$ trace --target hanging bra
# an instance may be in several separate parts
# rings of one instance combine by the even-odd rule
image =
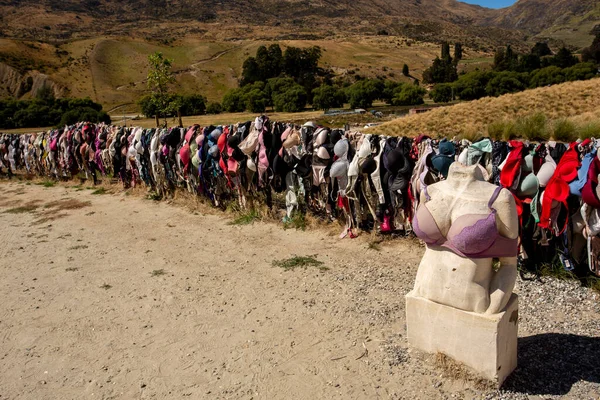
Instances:
[[[468,214],[461,216],[454,221],[446,236],[442,234],[434,218],[424,203],[418,209],[413,220],[413,230],[417,236],[426,243],[428,247],[440,246],[448,249],[460,256],[468,258],[484,258],[517,257],[518,247],[518,238],[510,239],[502,236],[497,229],[496,220],[496,211],[492,206],[503,187],[498,187],[494,192],[488,203],[488,207],[491,211],[489,215],[475,214]],[[431,199],[425,191],[426,201]]]

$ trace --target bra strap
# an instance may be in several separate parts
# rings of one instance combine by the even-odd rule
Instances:
[[[426,201],[430,201],[431,199],[431,198],[428,193],[427,189],[427,185],[424,185],[423,187],[423,191],[425,195]]]
[[[492,206],[498,197],[503,187],[499,186],[495,189],[495,190],[492,196],[489,201],[488,206],[488,208],[492,209]]]

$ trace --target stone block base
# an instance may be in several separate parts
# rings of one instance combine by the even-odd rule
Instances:
[[[414,296],[411,291],[406,297],[407,328],[408,340],[410,346],[428,353],[442,353],[469,367],[481,376],[495,383],[500,387],[505,380],[517,366],[518,297],[513,293],[508,304],[503,312],[493,315],[487,315],[464,311],[436,303],[420,297]]]

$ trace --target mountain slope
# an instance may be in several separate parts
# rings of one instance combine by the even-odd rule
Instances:
[[[500,10],[486,18],[484,23],[488,25],[508,29],[515,29],[522,30],[535,35],[541,39],[557,39],[579,48],[589,45],[593,38],[591,31],[595,26],[600,24],[600,3],[596,0],[519,0],[513,6]]]

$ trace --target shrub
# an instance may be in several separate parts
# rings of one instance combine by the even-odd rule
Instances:
[[[223,98],[222,105],[223,109],[228,112],[241,112],[245,110],[245,105],[243,99],[243,90],[239,89],[233,89],[229,91],[225,94]]]
[[[222,111],[222,107],[220,103],[216,102],[213,102],[209,103],[206,109],[206,113],[209,114],[220,114]]]
[[[565,118],[557,120],[553,122],[553,129],[552,138],[557,141],[569,143],[573,141],[577,138],[577,130],[575,124],[571,121]]]
[[[489,96],[499,96],[510,93],[513,93],[525,90],[527,87],[527,75],[509,71],[504,71],[499,73],[489,81],[486,87],[486,91]]]
[[[519,137],[515,130],[515,126],[514,122],[505,120],[496,121],[488,125],[488,136],[496,140],[509,140]]]
[[[102,111],[98,111],[90,107],[80,107],[68,111],[63,114],[59,123],[59,126],[71,125],[81,121],[84,121],[94,123],[101,123],[99,122],[110,123],[111,121],[110,116],[106,113]]]
[[[487,95],[486,89],[489,81],[497,75],[497,73],[490,71],[474,71],[463,75],[454,83],[455,91],[455,95],[459,97],[462,100],[474,100],[479,99]]]
[[[542,113],[537,113],[526,117],[521,117],[517,119],[514,129],[519,136],[526,139],[534,141],[544,141],[549,139],[549,132],[547,128],[547,117]]]
[[[534,88],[563,83],[565,79],[563,72],[559,67],[553,66],[543,68],[533,72],[531,75],[529,85],[530,88]]]
[[[313,97],[312,104],[315,109],[327,110],[331,108],[338,107],[342,107],[346,99],[344,91],[337,89],[332,86],[327,85],[323,85],[318,88],[313,90]]]
[[[346,93],[349,101],[352,108],[367,108],[371,107],[374,100],[382,97],[384,86],[384,82],[379,80],[369,79],[364,79],[355,83],[346,89]]]
[[[183,116],[201,115],[205,113],[206,109],[206,98],[202,96],[197,94],[189,95],[178,96],[178,104],[179,110]]]
[[[453,88],[452,84],[439,84],[434,87],[434,89],[430,92],[430,96],[434,102],[439,103],[447,103],[452,100]]]
[[[600,122],[589,122],[583,124],[578,127],[577,132],[577,136],[581,139],[596,138],[600,136]]]
[[[426,94],[426,90],[418,86],[412,85],[403,85],[400,91],[396,94],[392,100],[392,105],[397,106],[419,105],[424,103],[424,95]]]
[[[243,97],[243,101],[245,105],[245,109],[253,113],[260,113],[264,112],[267,102],[267,98],[264,92],[258,89],[253,89],[247,93]]]
[[[307,101],[307,96],[305,91],[303,87],[296,84],[288,88],[284,91],[278,93],[273,96],[273,104],[276,111],[281,112],[298,112],[303,110],[306,105]]]

